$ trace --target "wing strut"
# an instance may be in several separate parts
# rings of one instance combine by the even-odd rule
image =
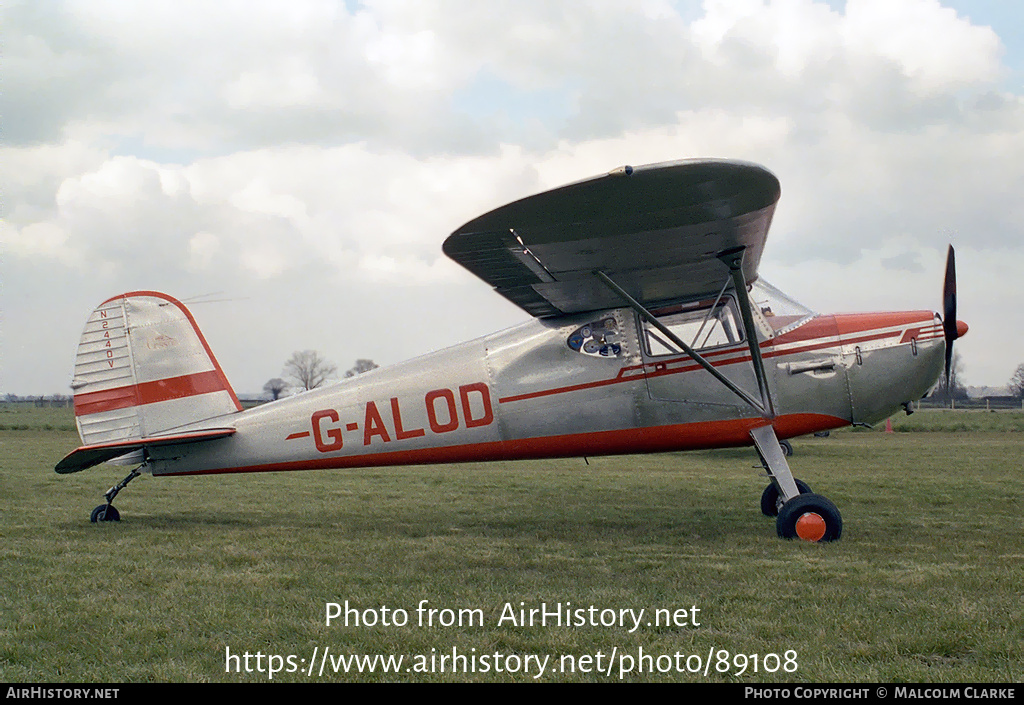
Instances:
[[[718,255],[719,259],[729,267],[739,304],[748,343],[752,358],[752,363],[763,406],[767,411],[766,417],[772,418],[776,416],[768,385],[755,328],[746,284],[742,269],[742,265],[745,247],[738,247],[723,252]]]
[[[770,418],[775,414],[770,414],[764,406],[722,374],[703,357],[683,341],[664,325],[649,311],[631,296],[602,271],[594,269],[594,274],[607,286],[620,297],[645,320],[652,325],[731,391],[738,396],[761,415]],[[743,318],[748,331],[748,338],[753,327],[749,309],[749,303],[745,303],[745,308]],[[762,368],[762,377],[758,377],[759,384],[762,388],[762,399],[766,394],[766,390],[761,383],[763,372]],[[761,363],[759,349],[755,357],[757,363]],[[756,337],[752,345],[757,350]],[[744,287],[744,300],[746,301],[746,291]]]

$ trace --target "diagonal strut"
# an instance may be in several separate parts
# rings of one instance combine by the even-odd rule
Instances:
[[[617,294],[635,311],[645,320],[652,325],[731,391],[753,408],[762,416],[770,417],[764,406],[726,377],[697,352],[683,341],[662,323],[640,303],[631,296],[602,271],[594,269],[594,274],[607,286]],[[749,310],[744,318],[749,318]],[[760,362],[760,356],[756,359]]]

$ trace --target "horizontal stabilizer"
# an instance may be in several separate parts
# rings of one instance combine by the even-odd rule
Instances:
[[[55,468],[56,472],[62,474],[74,473],[138,450],[149,447],[165,446],[199,442],[227,437],[237,432],[235,428],[210,428],[186,433],[82,446],[69,454],[58,463]]]

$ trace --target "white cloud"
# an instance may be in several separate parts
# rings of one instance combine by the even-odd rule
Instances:
[[[882,303],[873,292],[893,291],[893,305],[928,287],[950,239],[962,250],[964,291],[987,278],[986,257],[998,257],[1002,267],[1024,269],[1018,224],[1024,221],[1024,96],[997,90],[1002,46],[995,30],[974,26],[934,0],[848,0],[843,13],[809,0],[704,3],[581,3],[371,0],[355,8],[324,0],[230,3],[69,1],[56,10],[42,3],[16,2],[5,8],[5,146],[0,152],[4,204],[5,282],[23,282],[38,269],[62,272],[68,300],[146,285],[194,294],[214,288],[357,299],[367,291],[427,318],[438,312],[416,308],[432,296],[463,307],[471,277],[440,255],[442,238],[467,220],[512,199],[620,166],[699,156],[742,158],[767,164],[782,180],[783,194],[763,264],[820,294],[836,282],[854,281],[867,306]],[[509,306],[476,283],[485,323],[509,320]],[[331,332],[293,312],[295,329]],[[1013,279],[998,285],[1004,301],[1019,287]],[[371,332],[357,344],[373,346]]]
[[[49,222],[32,223],[21,228],[13,227],[5,221],[0,226],[2,230],[2,241],[9,254],[22,259],[52,259],[68,265],[74,264],[67,247],[68,235],[61,227]]]
[[[875,54],[896,62],[912,81],[912,89],[922,94],[947,93],[978,82],[984,83],[996,80],[999,67],[1000,40],[991,28],[973,26],[958,16],[954,10],[942,7],[937,0],[906,0],[902,2],[889,2],[885,0],[857,0],[847,3],[843,33],[846,45],[860,54]]]
[[[222,250],[219,236],[206,232],[198,232],[189,239],[188,247],[189,253],[189,263],[188,268],[193,271],[209,269],[214,259]]]

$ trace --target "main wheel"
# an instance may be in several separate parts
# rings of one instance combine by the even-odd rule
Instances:
[[[838,508],[824,496],[809,493],[800,495],[785,503],[780,510],[777,519],[777,532],[779,537],[788,539],[797,538],[813,542],[822,542],[838,540],[842,532],[842,519]]]
[[[119,521],[120,519],[119,513],[116,508],[111,505],[103,504],[96,507],[91,513],[90,520],[93,524],[102,521]]]
[[[775,483],[769,483],[762,494],[761,501],[761,511],[765,516],[774,517],[778,515],[779,511],[779,494],[777,489]],[[794,479],[800,494],[806,494],[812,492],[811,488],[806,483],[799,479]]]
[[[782,449],[784,456],[789,457],[793,455],[793,449],[792,445],[789,440],[782,440],[779,442]]]

